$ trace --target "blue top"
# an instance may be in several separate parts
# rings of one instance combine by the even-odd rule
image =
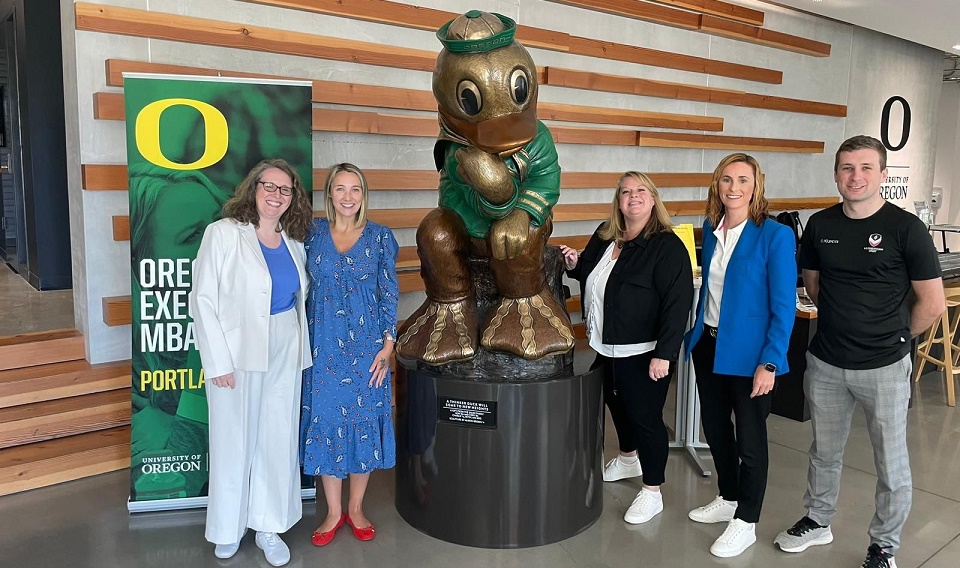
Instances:
[[[766,218],[760,227],[748,219],[729,262],[724,279],[713,372],[717,374],[752,377],[760,364],[771,363],[777,366],[776,375],[788,373],[787,354],[796,311],[796,236],[787,226]],[[687,357],[703,334],[704,308],[710,275],[709,269],[717,240],[710,222],[706,220],[703,227],[703,276],[695,324],[685,337]]]
[[[268,267],[272,281],[270,314],[275,315],[291,309],[296,305],[296,294],[300,288],[299,275],[293,260],[284,240],[282,239],[278,248],[270,248],[258,241]]]

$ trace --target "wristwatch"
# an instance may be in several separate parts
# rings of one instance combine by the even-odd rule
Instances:
[[[768,362],[763,364],[764,369],[769,372],[776,373],[777,369],[777,366],[772,363]]]

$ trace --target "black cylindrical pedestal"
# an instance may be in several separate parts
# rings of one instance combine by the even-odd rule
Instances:
[[[601,480],[603,407],[601,370],[539,382],[511,383],[464,380],[398,366],[397,387],[398,438],[396,507],[401,516],[415,528],[438,539],[464,545],[491,548],[513,548],[545,545],[573,536],[593,524],[602,512]]]

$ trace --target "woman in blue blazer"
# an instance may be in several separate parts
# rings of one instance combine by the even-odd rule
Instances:
[[[720,495],[712,502],[689,512],[691,520],[704,523],[728,522],[727,528],[711,547],[710,552],[719,557],[737,556],[756,541],[755,526],[759,518],[767,480],[768,459],[766,419],[770,411],[775,375],[788,372],[786,355],[795,315],[796,276],[795,237],[789,228],[767,217],[768,202],[764,196],[764,178],[759,163],[749,155],[738,153],[725,157],[715,170],[708,195],[703,234],[703,277],[696,321],[686,340],[688,357],[692,354],[701,406],[702,425],[714,460]]]

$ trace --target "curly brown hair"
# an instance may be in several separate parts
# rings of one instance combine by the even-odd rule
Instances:
[[[722,159],[715,170],[708,192],[706,210],[705,214],[713,228],[717,228],[725,212],[719,191],[719,183],[723,170],[732,163],[741,162],[746,163],[752,167],[754,174],[754,190],[749,209],[749,216],[757,226],[761,225],[767,217],[769,204],[765,196],[765,188],[764,175],[757,160],[753,157],[744,153],[734,153]]]
[[[281,170],[291,178],[294,190],[292,194],[290,206],[281,216],[278,229],[282,228],[290,238],[302,242],[306,241],[313,218],[312,201],[305,191],[299,174],[289,163],[282,159],[266,159],[254,166],[241,183],[237,186],[233,197],[223,205],[223,217],[231,218],[241,223],[248,223],[259,226],[259,216],[256,203],[257,186],[262,175],[266,170],[274,168]]]

